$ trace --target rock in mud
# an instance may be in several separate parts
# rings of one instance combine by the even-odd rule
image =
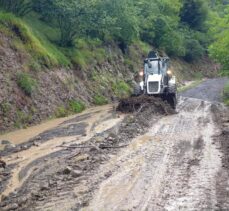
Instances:
[[[13,144],[9,144],[5,145],[5,146],[4,150],[8,150],[15,149],[17,147]]]
[[[38,142],[34,141],[33,144],[33,146],[39,147],[40,145]]]
[[[44,183],[40,184],[40,190],[42,191],[49,190],[49,183]]]
[[[0,168],[4,168],[5,170],[6,166],[6,162],[2,160],[1,156],[0,158]]]
[[[71,176],[76,178],[77,177],[78,177],[82,175],[82,171],[78,170],[72,170],[71,172]]]
[[[63,174],[70,174],[72,172],[72,168],[69,166],[68,166],[63,170]]]
[[[28,198],[27,200],[27,197],[22,197],[18,199],[18,205],[20,206],[27,202]]]
[[[20,206],[16,203],[12,203],[14,204],[10,204],[3,208],[1,209],[4,211],[17,210],[19,207]]]
[[[2,140],[1,143],[3,145],[10,145],[12,143],[10,141],[6,140]]]

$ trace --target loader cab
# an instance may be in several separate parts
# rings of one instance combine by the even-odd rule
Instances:
[[[168,60],[159,58],[154,58],[156,59],[146,59],[144,63],[145,63],[144,66],[144,71],[145,75],[152,75],[156,74],[161,75],[165,75],[168,69]]]

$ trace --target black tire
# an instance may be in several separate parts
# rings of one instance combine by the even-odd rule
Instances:
[[[166,97],[166,99],[170,106],[171,106],[175,111],[177,103],[177,98],[176,94],[168,94]]]
[[[141,95],[142,91],[140,85],[136,83],[135,85],[134,83],[133,92],[133,96],[137,96]]]

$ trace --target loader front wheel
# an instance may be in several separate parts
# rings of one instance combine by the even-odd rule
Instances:
[[[141,86],[140,85],[136,83],[135,85],[134,83],[133,92],[133,96],[138,96],[142,94]]]
[[[168,94],[166,97],[166,99],[170,106],[174,109],[176,109],[177,101],[177,99],[176,94],[172,93],[174,94]]]

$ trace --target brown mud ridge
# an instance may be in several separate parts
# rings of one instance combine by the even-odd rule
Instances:
[[[213,106],[212,111],[214,114],[213,118],[220,128],[220,133],[214,137],[214,142],[215,144],[220,143],[220,148],[219,148],[223,155],[222,160],[222,168],[218,173],[217,178],[218,176],[217,185],[217,190],[216,188],[217,194],[218,206],[219,210],[225,210],[226,207],[229,208],[229,200],[228,198],[229,196],[228,180],[229,176],[229,109],[227,110],[220,110],[219,107]],[[224,200],[227,198],[228,200]]]
[[[141,112],[148,109],[151,107],[153,112],[158,113],[174,114],[176,113],[166,101],[162,101],[162,100],[163,99],[150,96],[140,95],[142,96],[132,97],[120,100],[118,107],[117,105],[117,110],[126,113]]]
[[[34,160],[26,165],[19,171],[18,176],[19,180],[24,182],[20,187],[6,195],[1,196],[0,210],[43,210],[77,210],[87,206],[92,198],[94,191],[98,188],[100,183],[112,175],[112,171],[104,169],[104,173],[98,172],[101,165],[108,163],[110,159],[116,156],[120,149],[128,146],[132,139],[145,133],[153,123],[163,116],[174,113],[174,111],[169,109],[169,105],[166,104],[159,99],[151,99],[141,98],[143,104],[136,107],[137,111],[125,118],[122,122],[117,124],[112,128],[96,134],[89,139],[81,143],[79,139],[68,144],[63,143],[58,146],[59,150]],[[85,133],[85,123],[73,121],[68,122],[68,127],[63,128],[59,127],[49,131],[45,132],[27,143],[19,146],[22,151],[34,145],[34,141],[43,140],[38,143],[49,142],[49,138],[59,137],[64,134],[76,135],[80,132]],[[10,165],[5,169],[0,170],[1,192],[5,191],[7,183],[11,178],[11,174],[18,164]],[[4,157],[18,152],[9,150],[2,153]],[[122,110],[119,105],[118,110]]]

